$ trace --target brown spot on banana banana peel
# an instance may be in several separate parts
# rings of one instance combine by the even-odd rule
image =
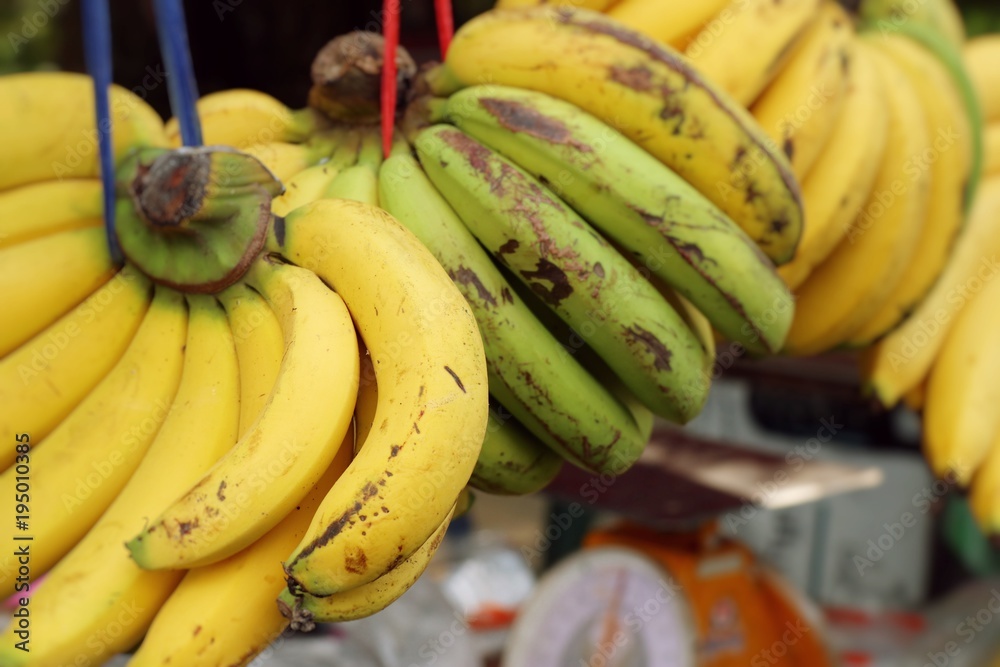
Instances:
[[[498,252],[501,256],[505,254],[510,254],[516,252],[520,245],[518,241],[514,239],[510,239],[498,248]]]
[[[699,73],[685,61],[681,55],[665,48],[655,41],[601,16],[595,17],[588,12],[582,12],[570,7],[558,7],[553,12],[553,19],[560,23],[610,37],[622,43],[642,51],[649,57],[666,65],[673,70],[683,72],[689,82],[702,88],[723,112],[730,116],[740,127],[744,125],[731,108],[714,90],[707,86]],[[640,86],[648,85],[648,88],[633,88],[644,93],[656,88],[664,96],[666,104],[661,115],[664,119],[673,119],[675,110],[669,99],[678,92],[667,86],[656,87],[654,82],[643,82],[643,72],[637,71],[629,74],[627,78]],[[786,189],[800,201],[801,197],[798,185],[791,171],[776,164],[777,171]],[[770,155],[766,138],[749,131],[747,135],[754,153]],[[742,177],[734,179],[732,185],[738,188],[750,180],[743,173],[741,163],[733,173]],[[674,132],[678,132],[680,125],[676,125]],[[614,77],[615,73],[609,73],[609,77]]]
[[[580,151],[589,153],[594,151],[591,147],[576,141],[571,141],[571,133],[565,124],[554,118],[541,114],[532,108],[515,101],[492,98],[483,98],[479,102],[489,113],[495,117],[502,126],[511,131],[528,135],[553,144],[569,145]]]
[[[198,527],[199,523],[197,519],[192,520],[194,521],[188,522],[179,522],[178,527],[179,531],[178,532],[179,536],[182,538],[191,532],[193,529]]]
[[[307,545],[298,553],[297,560],[306,557],[316,549],[321,547],[338,535],[349,525],[353,524],[353,520],[364,508],[364,503],[378,494],[377,485],[369,482],[362,489],[361,498],[329,525],[317,538]],[[294,562],[284,564],[289,590],[294,594],[298,594],[302,589],[301,585],[288,573]],[[379,480],[379,484],[384,484],[384,480]]]
[[[525,279],[530,287],[543,301],[552,306],[558,306],[562,300],[572,295],[573,289],[565,272],[553,263],[543,258],[538,258],[535,271],[520,271],[521,276]],[[551,287],[542,284],[537,281],[543,281],[549,283]]]
[[[216,495],[220,501],[225,501],[226,497],[224,493],[226,486],[225,480],[222,480],[219,485]]]
[[[457,270],[448,272],[454,282],[475,288],[480,300],[485,302],[494,307],[498,306],[495,298],[484,285],[477,274],[472,270],[464,266],[459,266]]]
[[[625,329],[626,336],[630,343],[642,345],[649,352],[654,356],[654,365],[659,370],[669,371],[672,370],[670,361],[673,353],[654,335],[640,326],[633,326]]]
[[[364,574],[367,570],[367,557],[363,550],[356,548],[349,550],[350,552],[345,557],[344,567],[346,571],[355,574]]]
[[[460,378],[448,365],[443,368],[451,375],[454,380],[456,384],[463,393],[467,393],[467,392]]]

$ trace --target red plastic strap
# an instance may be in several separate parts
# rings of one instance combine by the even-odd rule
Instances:
[[[400,37],[400,0],[383,0],[383,6],[384,26],[383,33],[385,44],[384,62],[381,85],[381,119],[382,141],[384,155],[388,157],[392,144],[397,96],[397,89],[396,82],[397,78],[396,55]]]
[[[446,57],[448,49],[454,33],[454,24],[451,0],[435,0],[435,9],[437,24],[439,47],[442,59]]]

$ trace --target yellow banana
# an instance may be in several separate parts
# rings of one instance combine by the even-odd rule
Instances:
[[[437,94],[450,94],[463,87],[485,83],[537,90],[572,103],[622,132],[676,172],[736,222],[775,262],[784,263],[792,257],[802,229],[802,212],[798,189],[785,156],[776,149],[746,110],[694,71],[681,55],[598,14],[561,8],[534,8],[489,11],[464,24],[454,37],[445,64],[426,72],[428,87]]]
[[[918,384],[904,394],[902,398],[906,406],[916,412],[921,412],[926,402],[926,395],[927,383],[925,381]]]
[[[322,126],[320,116],[310,108],[292,110],[274,97],[260,91],[248,89],[230,89],[205,95],[197,101],[196,107],[201,124],[203,140],[206,145],[226,145],[241,148],[256,144],[266,144],[276,141],[301,144]],[[164,129],[170,145],[176,147],[181,145],[179,124],[176,118],[170,118]]]
[[[1000,411],[995,410],[1000,400],[1000,348],[993,344],[992,337],[1000,323],[1000,280],[994,279],[984,285],[959,312],[943,343],[941,350],[929,376],[924,414],[924,452],[933,472],[940,477],[947,478],[965,488],[988,455],[1000,432]]]
[[[488,413],[486,364],[482,340],[474,318],[463,297],[431,253],[415,237],[381,209],[349,200],[321,200],[292,212],[269,236],[267,249],[314,271],[344,298],[372,357],[379,389],[374,428],[354,461],[324,500],[305,537],[284,563],[293,591],[327,595],[371,582],[417,550],[448,516],[459,492],[469,479],[482,444]]]
[[[984,133],[984,149],[985,161],[983,173],[984,177],[993,176],[1000,174],[1000,120],[986,127]]]
[[[4,312],[4,324],[0,329],[0,359],[77,305],[113,276],[116,269],[111,263],[104,227],[92,227],[62,232],[0,249],[0,312]]]
[[[359,335],[358,340],[360,361],[359,388],[354,414],[355,434],[354,452],[357,453],[362,447],[373,427],[378,401],[378,390],[377,381],[371,355],[363,341]]]
[[[796,255],[790,263],[778,267],[778,272],[792,290],[798,289],[818,265],[826,259],[844,237],[852,222],[856,219],[872,190],[887,143],[889,120],[881,79],[875,65],[864,50],[854,48],[844,105],[830,138],[803,183],[802,192],[806,223]]]
[[[1000,436],[992,442],[987,455],[972,480],[969,491],[969,504],[975,518],[983,533],[995,540],[1000,536]]]
[[[913,313],[898,328],[861,355],[861,370],[866,387],[887,407],[893,407],[901,397],[925,380],[957,315],[973,294],[982,289],[984,282],[992,280],[1000,273],[1000,223],[1000,178],[993,177],[982,182],[965,226],[955,243],[944,271]]]
[[[126,486],[85,537],[65,556],[31,595],[33,641],[30,653],[17,650],[13,628],[7,629],[0,651],[0,664],[9,665],[97,664],[135,645],[184,573],[179,571],[145,572],[132,563],[120,543],[144,524],[159,505],[175,497],[235,443],[239,412],[239,377],[235,349],[225,313],[212,296],[188,296],[190,315],[183,371],[175,399],[156,438]]]
[[[309,595],[294,597],[286,588],[279,597],[279,608],[291,621],[292,629],[309,631],[316,622],[343,622],[364,618],[384,609],[394,602],[414,584],[424,572],[444,538],[455,510],[454,506],[441,524],[419,548],[393,568],[373,581],[355,588],[324,597],[316,597]]]
[[[274,600],[286,586],[280,562],[302,537],[322,499],[350,463],[354,433],[351,428],[331,464],[319,481],[282,521],[252,545],[223,561],[189,571],[159,611],[138,650],[128,663],[128,667],[176,667],[182,665],[246,665],[289,625]]]
[[[331,463],[350,425],[358,386],[359,363],[355,331],[343,300],[310,271],[260,258],[248,273],[247,282],[265,297],[280,320],[286,348],[279,376],[264,411],[231,451],[183,495],[162,506],[144,530],[126,544],[139,566],[148,569],[194,567],[215,563],[243,549],[279,523],[313,487]]]
[[[887,148],[873,190],[863,210],[837,248],[809,277],[797,292],[796,313],[785,348],[793,354],[814,354],[844,343],[884,306],[904,273],[917,246],[925,219],[930,184],[928,171],[914,168],[913,160],[932,147],[919,97],[903,71],[891,60],[863,40],[858,46],[871,53],[877,64],[886,88],[891,118]]]
[[[970,40],[965,44],[963,54],[966,67],[977,93],[983,113],[984,119],[988,122],[995,122],[1000,121],[1000,35],[990,35],[977,37]]]
[[[684,48],[712,18],[724,11],[729,4],[729,0],[700,0],[696,2],[665,2],[661,0],[622,0],[606,11],[608,16],[626,25],[630,28],[678,49]]]
[[[820,8],[818,19],[808,28],[785,66],[752,106],[750,111],[770,137],[788,156],[794,175],[801,181],[822,153],[834,131],[844,105],[853,52],[854,34],[851,19],[843,8],[834,0],[825,0]]]
[[[31,452],[32,468],[44,472],[31,479],[31,533],[33,537],[31,571],[37,577],[44,573],[75,545],[114,500],[139,464],[162,423],[174,399],[182,369],[187,328],[187,314],[183,297],[172,290],[158,287],[154,298],[135,336],[121,360],[57,428]],[[14,553],[0,553],[0,597],[6,599],[13,592],[18,565]],[[14,492],[16,471],[12,467],[0,475],[0,490]]]
[[[494,7],[502,8],[534,6],[542,4],[547,4],[555,6],[564,6],[604,12],[615,5],[619,0],[499,0]]]
[[[920,98],[926,117],[928,136],[932,139],[929,152],[911,155],[907,169],[927,172],[929,176],[929,200],[926,211],[926,221],[911,259],[888,301],[863,327],[851,336],[849,343],[860,346],[869,344],[899,324],[925,296],[942,271],[950,256],[954,242],[965,220],[965,187],[970,177],[972,162],[971,132],[967,113],[961,96],[951,77],[935,55],[914,41],[902,36],[890,34],[876,43],[903,69]]]
[[[149,305],[152,291],[148,280],[131,266],[127,267],[71,311],[0,361],[0,441],[12,442],[16,432],[27,432],[36,444],[48,435],[107,374],[124,354],[141,323]],[[0,471],[14,462],[14,449],[0,450]]]
[[[342,171],[328,164],[324,163],[311,166],[297,173],[285,183],[285,192],[272,201],[272,212],[276,215],[285,215],[296,206],[321,198],[327,189],[340,175]]]
[[[744,106],[750,106],[788,60],[808,25],[817,18],[820,0],[732,0],[728,7],[707,23],[687,46],[684,53],[700,74],[717,85]]]
[[[267,301],[256,291],[241,281],[219,293],[218,298],[226,310],[233,335],[240,367],[240,409],[239,438],[243,437],[261,413],[271,394],[279,374],[285,346],[280,323]]]
[[[62,231],[103,225],[102,190],[100,181],[95,179],[65,179],[28,184],[0,193],[0,248],[12,245]]]
[[[62,72],[34,72],[8,75],[0,78],[0,143],[4,148],[4,159],[0,168],[0,190],[34,182],[70,178],[95,178],[99,175],[98,147],[92,79],[85,75]],[[109,91],[114,160],[117,164],[135,146],[167,146],[162,120],[156,112],[138,96],[114,84]]]
[[[318,163],[324,158],[329,157],[328,146],[320,145],[294,144],[285,142],[270,142],[250,145],[243,147],[242,151],[257,158],[282,182],[287,182],[297,174]]]

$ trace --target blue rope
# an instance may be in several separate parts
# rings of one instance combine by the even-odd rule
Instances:
[[[154,0],[154,8],[156,16],[158,36],[166,67],[168,89],[172,111],[178,120],[183,144],[187,146],[199,146],[203,144],[201,128],[196,108],[198,96],[189,46],[182,0]]]
[[[112,261],[119,264],[124,261],[115,231],[115,196],[114,167],[109,96],[109,91],[112,81],[112,60],[110,14],[107,0],[84,0],[82,4],[82,23],[84,35],[84,46],[86,67],[94,82],[95,115],[97,124],[101,179],[103,188],[103,201],[104,219],[108,245]]]

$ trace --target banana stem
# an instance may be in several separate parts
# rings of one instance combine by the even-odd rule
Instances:
[[[394,133],[390,156],[405,155],[410,155],[412,151],[409,143],[406,139],[401,128],[397,127]]]
[[[358,156],[358,164],[369,166],[377,173],[383,159],[385,149],[385,145],[378,133],[373,130],[366,130],[362,138],[360,149]],[[391,142],[389,148],[391,151]]]
[[[357,163],[362,137],[362,130],[357,127],[351,127],[344,131],[343,138],[336,146],[330,160],[331,165],[341,170]]]

